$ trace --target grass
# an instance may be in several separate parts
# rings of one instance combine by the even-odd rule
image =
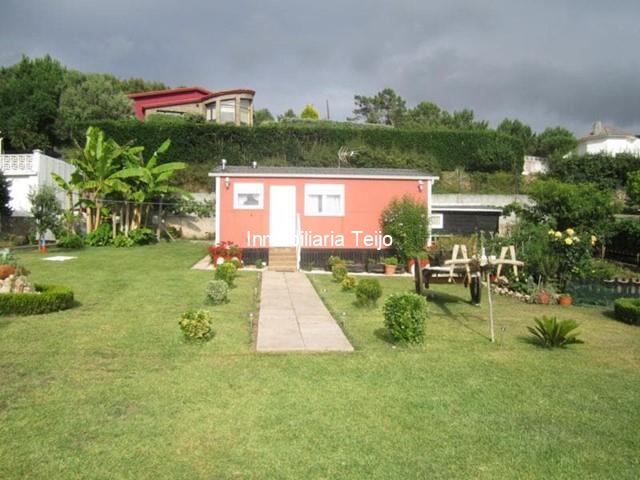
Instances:
[[[251,351],[249,315],[256,308],[253,301],[258,275],[244,272],[227,305],[206,306],[203,290],[212,273],[188,269],[205,254],[203,245],[182,242],[130,249],[95,248],[72,253],[79,258],[65,263],[43,262],[38,254],[22,254],[21,259],[32,271],[32,280],[71,285],[80,304],[72,310],[38,317],[0,317],[0,478],[482,478],[637,478],[639,441],[640,329],[614,321],[597,309],[546,307],[521,304],[507,298],[496,298],[498,344],[492,345],[487,341],[486,300],[481,309],[467,304],[467,292],[457,286],[435,286],[437,296],[431,300],[425,347],[403,348],[390,343],[382,327],[380,308],[360,309],[353,305],[354,294],[342,292],[328,275],[311,276],[313,282],[357,349],[354,354],[260,355]],[[541,313],[577,319],[585,344],[550,352],[525,342],[526,326]],[[211,342],[195,346],[181,340],[177,321],[183,310],[210,307],[216,319],[216,336]],[[384,294],[412,288],[409,278],[383,278]]]

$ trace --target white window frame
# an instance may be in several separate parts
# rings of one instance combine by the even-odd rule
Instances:
[[[442,213],[432,213],[429,219],[429,225],[430,229],[435,230],[444,228],[444,214]]]
[[[253,183],[235,182],[234,185],[233,202],[234,200],[234,209],[239,209],[254,210],[263,209],[264,203],[264,184],[260,183]],[[259,194],[259,201],[257,206],[249,206],[241,205],[238,200],[238,196],[241,194]]]
[[[304,206],[305,216],[343,217],[345,214],[345,188],[344,184],[305,184],[305,191]],[[324,196],[333,195],[339,195],[340,199],[340,210],[336,213],[325,213],[312,211],[311,203],[309,199],[309,195],[320,195]]]

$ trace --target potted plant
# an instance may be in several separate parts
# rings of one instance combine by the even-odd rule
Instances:
[[[422,269],[428,267],[430,262],[429,257],[429,253],[423,250],[423,251],[418,252],[418,254],[409,258],[407,262],[407,271],[413,274],[414,272],[415,260],[415,256],[417,256],[419,261],[419,268]]]
[[[398,261],[396,257],[387,257],[384,259],[385,269],[385,275],[391,275],[395,274],[397,268],[398,262]]]
[[[555,295],[555,289],[550,284],[542,283],[541,280],[531,293],[531,296],[535,303],[539,304],[546,305],[550,304],[552,299]]]
[[[572,305],[572,296],[567,293],[563,293],[558,296],[558,304],[562,306],[568,306]]]

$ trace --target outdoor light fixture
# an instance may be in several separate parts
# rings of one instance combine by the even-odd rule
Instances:
[[[224,183],[226,188],[228,189],[230,186],[230,179],[228,176],[224,178]]]
[[[423,182],[424,181],[420,180],[418,182],[418,188],[421,193],[423,190]]]

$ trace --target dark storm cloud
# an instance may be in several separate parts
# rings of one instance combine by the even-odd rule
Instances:
[[[207,0],[175,2],[123,0],[101,1],[57,1],[3,0],[0,4],[0,65],[15,63],[22,53],[33,56],[49,53],[71,67],[89,71],[106,71],[122,76],[140,76],[174,85],[200,84],[214,89],[245,86],[257,89],[256,105],[269,107],[275,114],[311,101],[324,112],[325,100],[329,100],[333,118],[344,118],[352,112],[354,93],[371,94],[389,85],[413,104],[428,99],[448,109],[473,108],[478,116],[496,123],[506,116],[520,118],[538,129],[562,123],[581,135],[598,118],[640,132],[640,61],[635,51],[640,40],[639,18],[640,8],[635,2],[608,2],[422,1],[248,1],[223,2]]]

